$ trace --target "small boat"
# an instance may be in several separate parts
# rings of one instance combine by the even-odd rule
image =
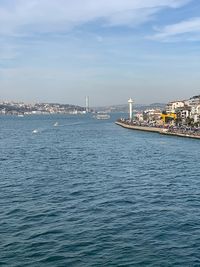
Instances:
[[[31,132],[34,134],[38,133],[38,131],[39,130],[35,129]]]
[[[58,122],[55,122],[54,125],[54,127],[57,127],[58,126]]]
[[[24,115],[22,114],[18,114],[18,117],[24,117]]]

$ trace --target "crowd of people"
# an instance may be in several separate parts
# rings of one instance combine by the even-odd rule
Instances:
[[[200,127],[196,127],[180,126],[170,126],[168,127],[168,131],[169,133],[182,134],[186,135],[199,136],[200,138]]]

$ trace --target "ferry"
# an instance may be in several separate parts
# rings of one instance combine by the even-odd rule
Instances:
[[[105,120],[110,119],[110,115],[108,114],[98,114],[94,117],[99,120]]]

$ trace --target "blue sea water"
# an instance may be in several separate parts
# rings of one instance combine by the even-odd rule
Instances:
[[[90,116],[57,116],[28,116],[23,118],[4,116],[0,116],[0,266],[11,266],[15,267],[32,266],[102,267],[151,266],[200,266],[200,141],[183,138],[163,136],[158,134],[128,130],[113,124],[116,118],[113,114],[110,120],[96,120]],[[54,126],[54,122],[58,122],[58,127]]]

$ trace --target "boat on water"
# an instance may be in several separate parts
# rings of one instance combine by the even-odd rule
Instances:
[[[105,114],[100,113],[102,114],[98,113],[100,114],[95,115],[95,118],[99,120],[105,120],[110,119],[110,115],[105,113]]]
[[[55,122],[54,125],[54,127],[57,127],[58,126],[58,122]]]

